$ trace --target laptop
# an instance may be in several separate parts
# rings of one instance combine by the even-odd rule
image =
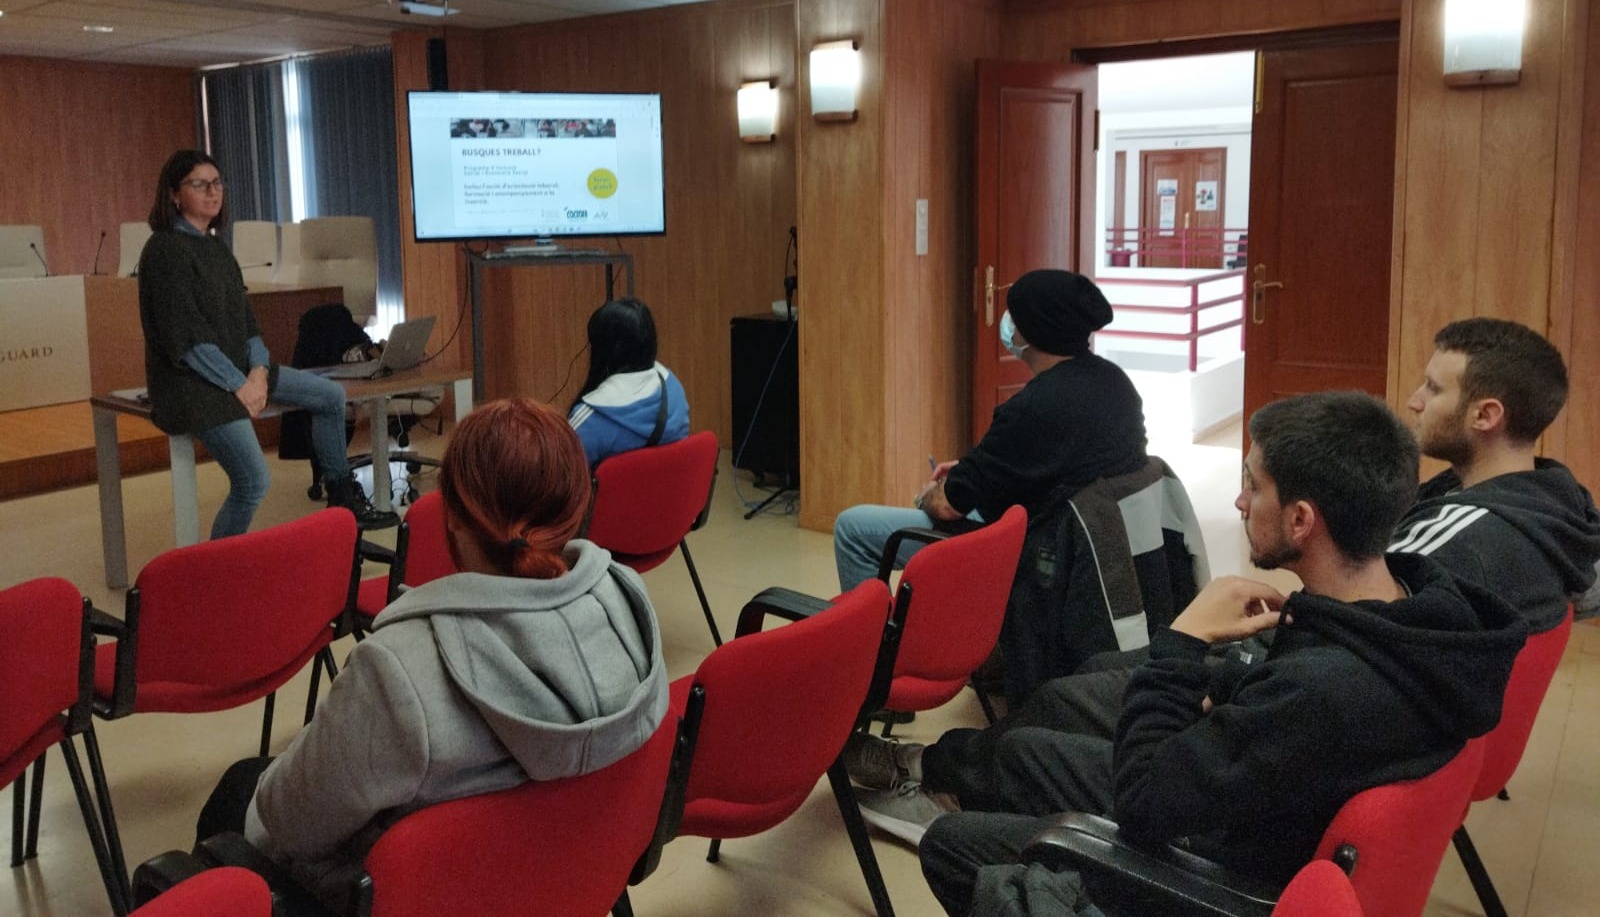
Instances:
[[[437,317],[429,316],[398,323],[391,329],[389,337],[380,357],[375,360],[342,364],[322,370],[318,370],[318,374],[331,379],[370,379],[414,368],[421,363],[426,351],[426,347]]]

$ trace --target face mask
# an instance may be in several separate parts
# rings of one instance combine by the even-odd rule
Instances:
[[[1022,353],[1029,345],[1025,344],[1017,345],[1014,340],[1016,331],[1014,323],[1008,309],[1003,313],[998,330],[1000,343],[1015,357],[1021,359]]]

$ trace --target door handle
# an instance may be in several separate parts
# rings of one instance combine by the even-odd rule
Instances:
[[[994,296],[995,292],[994,273],[995,269],[991,264],[985,267],[984,288],[985,326],[992,327],[994,323]]]
[[[1257,264],[1254,269],[1257,278],[1252,284],[1252,295],[1251,318],[1253,324],[1259,325],[1264,323],[1263,305],[1266,291],[1270,289],[1284,289],[1284,283],[1276,281],[1265,281],[1261,279],[1266,269],[1265,265]]]

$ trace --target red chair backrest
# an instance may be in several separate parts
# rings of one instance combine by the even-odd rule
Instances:
[[[1365,913],[1373,915],[1417,915],[1422,912],[1449,840],[1459,824],[1483,760],[1484,744],[1482,737],[1470,741],[1452,760],[1433,773],[1419,779],[1378,786],[1359,793],[1342,806],[1322,838],[1314,859],[1331,859],[1342,844],[1354,846],[1358,858],[1350,878]]]
[[[54,577],[30,580],[0,591],[0,698],[4,699],[0,706],[0,789],[7,785],[43,751],[65,734],[63,730],[51,727],[60,722],[60,716],[80,702],[80,650],[83,638],[84,612],[81,595],[69,581]]]
[[[430,492],[417,499],[406,512],[405,521],[408,527],[407,555],[403,581],[405,585],[414,587],[459,572],[450,554],[447,540],[443,499],[439,492]]]
[[[670,714],[645,746],[612,765],[578,777],[526,784],[507,790],[440,803],[407,815],[385,831],[364,860],[373,884],[372,917],[435,917],[450,914],[528,914],[598,917],[609,912],[627,886],[629,872],[646,847],[655,827],[678,723]]]
[[[594,469],[594,503],[584,536],[617,556],[619,562],[628,563],[628,557],[649,557],[651,568],[671,553],[686,536],[707,504],[716,470],[718,446],[714,432],[702,431],[670,444],[632,450],[603,459]]]
[[[935,708],[956,695],[993,650],[1001,629],[1026,530],[1027,514],[1021,506],[1012,506],[996,523],[925,546],[912,557],[902,575],[896,601],[909,601],[886,706],[895,710],[922,710]]]
[[[1348,876],[1334,862],[1319,859],[1313,861],[1299,871],[1281,895],[1272,912],[1272,917],[1364,917],[1361,903]]]
[[[133,912],[129,917],[272,917],[272,896],[266,881],[255,873],[242,867],[226,866],[206,870],[179,883]]]
[[[136,578],[140,606],[136,660],[137,681],[141,686],[163,683],[191,686],[247,686],[306,658],[329,633],[329,624],[339,618],[348,598],[357,534],[354,516],[344,509],[328,509],[264,530],[170,550],[151,561]],[[235,702],[244,703],[256,698],[243,696]],[[137,702],[136,710],[150,709]]]
[[[1499,793],[1504,788],[1520,762],[1541,706],[1570,637],[1572,625],[1572,611],[1570,605],[1561,623],[1552,629],[1530,635],[1515,661],[1504,695],[1500,723],[1484,737],[1484,762],[1471,798],[1475,801],[1486,799]]]
[[[782,821],[798,807],[840,753],[865,700],[888,615],[889,600],[886,585],[875,579],[866,581],[811,618],[735,639],[712,651],[694,675],[675,684],[675,694],[689,682],[705,690],[705,705],[691,763],[680,833],[723,838],[756,834]]]

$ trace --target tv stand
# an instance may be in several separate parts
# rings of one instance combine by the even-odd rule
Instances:
[[[572,250],[553,246],[554,251],[541,251],[531,254],[512,253],[517,249],[510,248],[494,253],[469,253],[468,289],[471,311],[472,336],[473,394],[475,404],[485,401],[481,272],[490,268],[536,266],[540,267],[602,265],[605,272],[605,300],[614,299],[614,268],[619,265],[624,269],[626,296],[634,296],[633,258],[624,252]]]

